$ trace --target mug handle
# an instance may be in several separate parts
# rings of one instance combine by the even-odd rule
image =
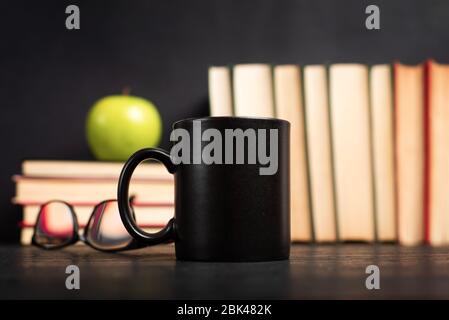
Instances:
[[[153,159],[159,161],[164,164],[167,170],[172,174],[176,171],[176,167],[171,160],[169,154],[164,150],[157,148],[146,148],[138,151],[131,156],[125,164],[120,175],[118,185],[118,196],[117,198],[121,219],[126,229],[130,234],[134,238],[140,243],[148,245],[154,245],[172,240],[174,240],[175,221],[174,218],[170,219],[165,227],[161,230],[155,233],[148,233],[138,227],[133,217],[133,212],[130,206],[129,199],[129,186],[133,172],[138,165],[143,161],[149,159]]]

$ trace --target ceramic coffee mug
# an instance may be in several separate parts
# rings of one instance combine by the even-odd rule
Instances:
[[[177,259],[203,261],[262,261],[288,259],[290,248],[290,203],[289,180],[289,139],[290,125],[287,121],[276,119],[228,117],[208,117],[204,118],[182,120],[175,123],[171,134],[172,148],[170,153],[156,148],[143,149],[132,155],[125,165],[121,173],[118,186],[118,200],[121,218],[128,232],[141,244],[153,245],[174,240]],[[148,233],[140,229],[134,220],[128,199],[129,185],[133,172],[140,162],[147,159],[152,159],[162,162],[170,173],[174,174],[175,184],[175,209],[174,216],[160,232]]]

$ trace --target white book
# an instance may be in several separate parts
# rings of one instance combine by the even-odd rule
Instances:
[[[105,200],[117,198],[117,181],[111,180],[67,179],[56,178],[50,179],[31,178],[22,176],[15,176],[14,179],[16,183],[16,193],[14,201],[21,204],[40,203],[52,200],[63,200],[72,203],[99,202]],[[166,181],[149,182],[142,180],[132,181],[130,185],[129,195],[134,195],[137,201],[143,203],[173,203],[174,199],[174,182]]]
[[[21,228],[20,240],[20,244],[23,245],[31,245],[32,239],[33,234],[34,232],[33,228],[29,227],[25,228]],[[147,232],[153,233],[157,232],[163,228],[142,228]],[[78,245],[84,245],[84,243],[85,242],[79,241],[75,244]],[[83,231],[84,230],[80,230],[80,235]]]
[[[397,241],[396,214],[394,154],[393,110],[392,75],[391,65],[375,65],[370,69],[371,111],[374,173],[376,222],[377,226],[377,239],[380,241]]]
[[[165,206],[134,206],[134,210],[137,223],[142,226],[164,226],[174,215],[174,205],[169,205]],[[25,205],[23,208],[23,216],[22,223],[26,226],[31,226],[35,224],[37,219],[40,208],[40,206],[35,204],[33,205]],[[87,224],[90,217],[96,204],[92,205],[81,205],[83,206],[75,205],[73,206],[79,223],[82,227]]]
[[[331,134],[330,130],[327,79],[327,72],[325,66],[318,65],[304,66],[304,84],[306,124],[307,133],[310,183],[312,203],[314,234],[316,242],[333,242],[337,240],[337,233],[332,162]]]
[[[404,245],[414,245],[421,244],[424,240],[424,158],[424,69],[423,65],[410,66],[395,64],[395,115],[396,151],[398,218],[398,234],[399,242]]]
[[[87,161],[65,160],[25,160],[22,164],[22,174],[29,177],[62,178],[85,178],[108,179],[118,179],[118,178],[125,163],[119,162]],[[160,162],[153,162],[151,163],[143,163],[138,166],[133,174],[133,179],[164,180],[172,181],[173,177]]]
[[[374,215],[374,198],[370,132],[368,77],[368,66],[356,64],[337,64],[330,66],[329,72],[330,86],[329,90],[331,109],[334,169],[336,192],[338,230],[341,241],[373,241],[375,236]]]
[[[275,100],[276,110],[276,117],[290,121],[290,160],[291,226],[291,237],[292,241],[311,241],[312,237],[311,218],[309,196],[307,166],[304,120],[304,111],[302,103],[301,80],[299,67],[295,65],[282,65],[274,67]]]
[[[209,94],[210,112],[211,116],[233,116],[232,93],[231,81],[230,68],[223,66],[215,66],[209,68],[208,74]]]
[[[235,116],[252,117],[274,117],[274,101],[273,94],[272,73],[271,66],[266,64],[240,64],[234,66],[233,71],[234,113],[235,111]]]

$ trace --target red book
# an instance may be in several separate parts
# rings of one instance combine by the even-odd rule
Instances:
[[[425,144],[426,148],[425,169],[425,209],[424,213],[425,227],[425,238],[426,242],[432,245],[442,245],[449,244],[449,65],[443,65],[430,60],[426,63],[425,84],[426,82],[425,109]]]

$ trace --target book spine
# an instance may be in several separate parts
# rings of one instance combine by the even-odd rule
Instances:
[[[327,62],[325,66],[326,78],[326,88],[327,96],[328,116],[329,130],[330,154],[331,159],[332,181],[332,187],[334,206],[334,215],[336,230],[336,242],[342,242],[339,221],[339,217],[338,202],[337,193],[335,161],[335,149],[333,133],[333,125],[331,111],[330,83],[330,68],[331,64]]]
[[[231,108],[232,116],[236,116],[235,103],[234,84],[234,65],[232,64],[228,64],[227,66],[229,71],[230,77],[230,84],[231,102]]]
[[[432,158],[431,141],[431,115],[430,117],[431,109],[431,96],[430,92],[431,86],[431,69],[432,63],[430,60],[425,63],[424,70],[424,114],[423,116],[424,126],[424,193],[423,198],[424,202],[423,204],[424,208],[423,212],[424,228],[424,241],[426,244],[430,244],[430,232],[431,196],[431,163]]]
[[[52,181],[63,181],[80,183],[81,182],[99,182],[104,183],[108,182],[117,183],[120,177],[85,177],[77,176],[79,177],[57,176],[51,176],[53,177],[45,176],[40,176],[32,175],[34,176],[21,175],[17,174],[12,176],[12,181],[16,183],[24,180],[33,181],[37,180]],[[142,178],[137,177],[133,178],[133,182],[144,183],[156,183],[154,184],[163,183],[169,183],[173,184],[174,182],[173,177],[161,178]]]
[[[396,158],[396,154],[395,150],[397,150],[396,139],[396,131],[395,108],[395,97],[394,66],[394,62],[390,68],[390,85],[392,95],[391,96],[391,111],[392,117],[391,121],[392,129],[392,140],[393,156],[392,154],[393,160],[393,186],[394,206],[393,204],[394,215],[393,219],[394,223],[394,232],[396,241],[398,241],[398,184],[397,173],[398,171]]]
[[[174,207],[174,202],[150,202],[136,201],[131,204],[135,207]],[[12,202],[13,204],[23,206],[33,206],[33,205],[37,206],[41,205],[46,202],[36,201],[17,200],[13,197]],[[83,202],[73,201],[69,203],[73,206],[88,207],[92,207],[98,204],[98,202],[88,202],[90,201]]]
[[[161,228],[165,227],[165,225],[159,224],[151,224],[141,223],[137,225],[141,228]],[[35,224],[25,223],[27,222],[21,221],[18,224],[19,228],[23,229],[28,228],[34,228],[35,226]],[[83,223],[79,224],[79,228],[81,228],[81,229],[86,227],[86,224],[81,224]]]
[[[376,187],[376,179],[374,169],[375,164],[374,145],[374,139],[373,130],[374,126],[373,121],[373,109],[371,91],[371,83],[372,65],[368,65],[367,80],[368,89],[367,87],[368,99],[368,122],[369,130],[368,128],[369,140],[369,157],[371,161],[371,176],[373,200],[372,203],[372,210],[374,214],[372,218],[373,219],[374,235],[374,242],[378,242],[379,238],[378,213],[377,214],[378,209],[376,204],[377,200]]]
[[[311,181],[310,164],[310,156],[308,151],[309,149],[307,133],[307,123],[306,119],[307,115],[305,93],[305,86],[304,67],[299,66],[300,83],[300,87],[301,97],[300,95],[302,109],[303,113],[302,122],[303,127],[304,147],[303,151],[305,156],[306,174],[307,195],[309,212],[308,213],[309,217],[310,231],[310,238],[312,242],[316,242],[316,238],[314,221],[312,191]]]
[[[394,173],[395,177],[396,203],[395,201],[395,222],[396,234],[399,240],[399,214],[400,210],[399,197],[399,169],[398,171],[399,166],[398,143],[398,106],[397,85],[398,62],[394,62],[393,65],[392,75],[393,77],[393,123],[394,149],[394,165],[395,169]]]

